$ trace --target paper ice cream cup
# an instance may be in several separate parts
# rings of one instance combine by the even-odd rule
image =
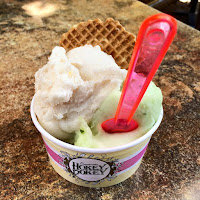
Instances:
[[[154,126],[144,135],[138,139],[132,142],[125,145],[111,148],[101,149],[87,148],[75,146],[64,142],[54,137],[42,128],[37,119],[33,109],[33,105],[34,97],[31,103],[31,116],[34,124],[38,130],[41,134],[52,166],[58,174],[67,180],[73,183],[81,186],[90,187],[97,187],[95,188],[111,186],[119,183],[125,180],[135,173],[140,165],[145,152],[147,148],[149,142],[152,135],[157,129],[162,121],[163,113],[163,109],[162,109],[158,119]]]

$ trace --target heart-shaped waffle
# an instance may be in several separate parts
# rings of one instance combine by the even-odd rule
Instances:
[[[86,22],[82,22],[77,25],[73,26],[68,32],[63,34],[60,41],[60,46],[64,47],[68,51],[71,49],[88,44],[90,44],[94,46],[99,45],[103,51],[110,55],[114,58],[116,62],[121,68],[128,69],[129,64],[132,54],[136,39],[136,36],[129,32],[125,30],[125,28],[117,21],[111,18],[109,18],[104,22],[99,19],[91,20]]]

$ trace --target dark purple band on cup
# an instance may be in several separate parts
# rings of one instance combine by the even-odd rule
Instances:
[[[126,158],[118,160],[117,166],[119,166],[115,172],[116,173],[118,173],[126,170],[136,164],[143,156],[145,152],[148,145],[148,143],[147,142],[146,146],[135,154],[132,155],[132,158],[130,155],[126,160]],[[49,145],[44,141],[45,146],[47,151],[49,155],[55,162],[63,167],[65,167],[64,163],[63,165],[63,160],[64,158],[60,156],[59,155],[53,148],[49,147]]]
[[[127,169],[137,163],[143,156],[145,152],[148,145],[148,144],[143,148],[143,150],[139,152],[141,153],[139,153],[133,157],[123,162],[122,163],[121,167],[118,168],[117,172],[119,172]]]
[[[61,157],[49,147],[45,141],[46,140],[43,140],[47,151],[48,153],[55,162],[59,164],[62,163],[63,159],[62,157]]]

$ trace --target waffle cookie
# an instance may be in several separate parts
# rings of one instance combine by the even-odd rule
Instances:
[[[118,65],[122,68],[127,69],[131,58],[134,46],[136,40],[136,36],[131,33],[126,31],[124,27],[117,21],[111,18],[109,18],[104,22],[99,19],[91,20],[86,22],[82,22],[77,25],[72,27],[68,32],[63,34],[60,41],[60,46],[64,47],[68,51],[71,49],[88,44],[90,44],[94,46],[99,45],[103,51],[112,56],[115,60]]]

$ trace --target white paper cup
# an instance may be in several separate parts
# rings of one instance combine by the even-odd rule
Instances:
[[[31,103],[31,116],[34,124],[42,136],[51,164],[57,173],[67,180],[73,183],[81,186],[90,187],[97,187],[95,188],[111,186],[120,183],[128,178],[137,170],[140,165],[145,152],[149,142],[152,135],[157,129],[162,121],[163,115],[163,108],[158,119],[158,120],[152,128],[144,135],[138,139],[132,142],[125,145],[116,147],[103,149],[87,148],[75,146],[64,142],[54,137],[42,128],[37,119],[33,109],[33,105],[34,97]]]

